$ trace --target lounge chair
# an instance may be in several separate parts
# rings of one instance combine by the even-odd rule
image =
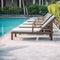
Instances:
[[[30,23],[30,25],[34,23],[35,21],[42,22],[42,24],[49,18],[53,15],[49,13],[47,13],[43,18],[42,20],[40,15],[40,17],[33,18],[35,17],[31,18],[22,24],[25,25],[29,25]],[[22,25],[21,24],[21,26],[22,26]]]
[[[44,20],[48,15],[52,15],[49,13],[47,13],[47,14],[43,16],[40,16],[36,19],[40,20]]]
[[[30,22],[34,22],[35,20],[42,21],[48,17],[46,16],[51,16],[53,14],[47,13],[46,15],[37,17],[35,18],[31,18],[28,20],[26,21]]]
[[[37,28],[33,26],[32,28],[19,28],[19,27],[12,30],[11,33],[11,40],[13,40],[13,36],[15,33],[15,38],[17,34],[48,34],[51,40],[52,40],[53,28],[53,21],[55,18],[54,14],[53,16],[48,19],[44,24]]]
[[[25,27],[23,28],[28,27],[30,27],[28,28],[33,27],[31,26],[35,23],[43,24],[53,15],[49,13],[48,13],[44,16],[44,20],[42,21],[35,20],[35,21],[28,22],[28,20],[21,25],[18,26],[21,28]],[[32,20],[34,20],[33,18]],[[30,20],[29,19],[29,21],[30,21]]]
[[[33,24],[27,24],[29,25],[23,24],[18,26],[20,28],[31,28]]]
[[[29,25],[30,23],[30,25],[34,23],[35,22],[27,22],[27,21],[22,24],[27,25]]]
[[[34,18],[30,18],[30,19],[26,21],[28,22],[34,22],[35,20],[36,18],[37,20],[37,16],[35,19],[35,17]]]

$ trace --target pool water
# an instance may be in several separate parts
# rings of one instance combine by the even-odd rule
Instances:
[[[0,36],[1,36],[8,32],[12,29],[23,23],[23,22],[27,20],[27,18],[0,18]]]

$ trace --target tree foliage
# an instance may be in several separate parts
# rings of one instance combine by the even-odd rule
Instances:
[[[48,11],[57,17],[57,18],[60,22],[60,2],[55,3],[57,4],[52,4],[48,6]]]

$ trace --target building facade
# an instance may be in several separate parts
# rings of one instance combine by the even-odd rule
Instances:
[[[1,8],[8,6],[12,6],[12,5],[20,7],[22,7],[23,3],[24,3],[25,6],[32,4],[40,4],[38,5],[42,4],[40,5],[47,4],[47,1],[45,0],[0,0],[0,7],[3,7]]]

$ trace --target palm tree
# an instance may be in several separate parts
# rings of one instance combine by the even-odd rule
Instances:
[[[27,5],[26,1],[22,0],[23,7],[24,15],[24,16],[28,15],[28,12]]]
[[[25,7],[24,0],[22,0],[23,7],[24,15],[25,17]]]
[[[12,0],[12,9],[14,5],[14,1]]]

